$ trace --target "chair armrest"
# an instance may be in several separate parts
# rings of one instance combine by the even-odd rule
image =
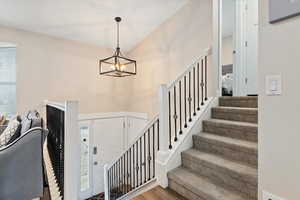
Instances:
[[[0,149],[0,199],[32,199],[42,195],[43,188],[42,155],[43,132],[41,128],[35,128],[30,130],[10,144]],[[27,191],[31,191],[30,193]]]

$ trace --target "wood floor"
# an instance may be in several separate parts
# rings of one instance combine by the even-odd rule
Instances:
[[[156,187],[138,196],[131,199],[132,200],[188,200],[175,192],[168,189],[165,189],[159,186]]]

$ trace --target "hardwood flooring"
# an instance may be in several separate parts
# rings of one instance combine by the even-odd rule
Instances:
[[[131,199],[132,200],[188,200],[175,192],[169,189],[165,189],[159,186],[156,187],[138,196]]]
[[[156,187],[138,196],[131,199],[132,200],[188,200],[175,192],[168,189],[165,189],[159,186]],[[49,193],[48,188],[45,188],[44,193],[44,197],[41,198],[41,200],[49,200],[51,199]],[[91,198],[93,200],[98,198]]]

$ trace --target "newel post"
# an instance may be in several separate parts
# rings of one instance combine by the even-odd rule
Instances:
[[[159,111],[160,129],[159,127],[160,136],[159,134],[160,147],[159,151],[167,152],[169,149],[169,140],[168,142],[169,127],[168,116],[169,118],[168,112],[169,114],[168,95],[168,89],[166,84],[161,84],[159,90]]]
[[[65,149],[64,176],[64,199],[69,200],[75,200],[79,199],[80,175],[80,158],[79,160],[80,152],[80,139],[78,125],[78,101],[67,101],[65,105]]]
[[[156,177],[158,182],[161,186],[165,188],[168,186],[167,171],[166,161],[170,153],[169,144],[169,118],[168,112],[169,114],[169,109],[168,88],[166,84],[162,84],[164,85],[161,85],[158,92],[159,100],[159,139],[160,147],[158,153],[157,151],[156,165],[157,173]]]

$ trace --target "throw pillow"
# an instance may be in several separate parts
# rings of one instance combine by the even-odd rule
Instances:
[[[40,114],[35,110],[32,110],[28,112],[26,116],[23,117],[22,124],[21,133],[22,135],[26,132],[32,128],[37,127],[41,127],[42,121],[41,123],[42,119],[40,118]]]
[[[0,136],[0,147],[7,145],[8,142],[10,141],[11,137],[15,134],[19,127],[20,130],[19,124],[20,126],[20,122],[19,121],[15,119],[16,120],[11,120],[9,123],[7,127],[4,131]]]
[[[5,144],[8,145],[15,141],[15,140],[21,136],[21,122],[18,126],[18,127],[15,132],[11,137],[9,141]]]

